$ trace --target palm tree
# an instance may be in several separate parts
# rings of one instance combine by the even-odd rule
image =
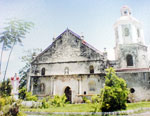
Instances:
[[[8,58],[5,70],[4,75],[3,81],[5,81],[5,79],[8,67],[11,54],[15,45],[18,43],[21,45],[22,45],[22,39],[26,37],[24,36],[28,33],[28,29],[29,31],[33,25],[33,23],[29,22],[25,22],[21,20],[19,20],[13,19],[15,20],[10,20],[12,21],[8,22],[8,26],[3,29],[5,29],[5,33],[0,37],[7,38],[8,42],[8,43],[5,44],[10,48],[10,52]]]
[[[1,73],[2,62],[3,52],[5,50],[9,50],[7,49],[11,48],[11,42],[9,38],[9,37],[6,32],[3,32],[0,37],[0,43],[2,43],[2,45],[0,57],[0,75]]]

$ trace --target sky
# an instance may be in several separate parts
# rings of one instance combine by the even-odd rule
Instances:
[[[9,65],[7,74],[7,78],[11,77],[21,69],[26,63],[21,62],[21,57],[25,55],[25,51],[30,49],[39,48],[43,50],[49,46],[52,42],[52,38],[57,36],[62,33],[65,29],[69,28],[74,32],[80,35],[84,35],[84,40],[99,50],[103,51],[105,47],[107,50],[109,59],[114,59],[113,49],[115,45],[115,41],[113,25],[120,16],[120,10],[122,6],[126,5],[131,8],[132,16],[138,19],[142,23],[144,31],[145,40],[147,45],[150,45],[150,28],[149,30],[150,24],[150,1],[148,0],[90,0],[0,0],[0,31],[2,31],[5,23],[10,19],[21,19],[27,21],[33,22],[35,26],[30,31],[30,32],[23,41],[23,46],[16,45],[12,54]],[[2,64],[2,75],[0,75],[0,80],[2,80],[9,51],[5,51]]]

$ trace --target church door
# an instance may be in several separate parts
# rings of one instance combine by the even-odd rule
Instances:
[[[68,87],[66,87],[64,92],[67,98],[66,100],[68,103],[68,100],[71,104],[71,97],[72,95],[71,88],[67,86]]]

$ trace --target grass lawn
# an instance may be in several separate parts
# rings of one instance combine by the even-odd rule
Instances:
[[[51,106],[50,108],[46,109],[42,109],[28,108],[23,108],[20,110],[25,111],[34,111],[32,112],[36,111],[35,112],[41,111],[39,112],[91,112],[92,110],[91,105],[87,104],[66,104],[65,107],[55,107]]]
[[[90,104],[66,104],[65,107],[55,107],[51,106],[51,107],[47,109],[43,109],[37,108],[39,109],[31,108],[21,108],[21,111],[25,111],[40,112],[91,112],[92,110],[92,105]],[[146,107],[150,107],[150,102],[140,102],[136,103],[128,103],[127,110],[138,109],[136,108]]]
[[[135,103],[128,103],[127,110],[138,109],[136,108],[146,107],[150,107],[150,102],[139,102]]]

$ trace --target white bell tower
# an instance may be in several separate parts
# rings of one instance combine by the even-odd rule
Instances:
[[[115,57],[118,62],[118,68],[136,68],[147,67],[147,65],[145,61],[147,61],[147,47],[145,46],[144,37],[142,26],[140,22],[131,15],[131,9],[127,6],[123,6],[120,11],[121,11],[121,15],[119,19],[115,22],[114,26],[115,36],[116,45],[115,46]]]

